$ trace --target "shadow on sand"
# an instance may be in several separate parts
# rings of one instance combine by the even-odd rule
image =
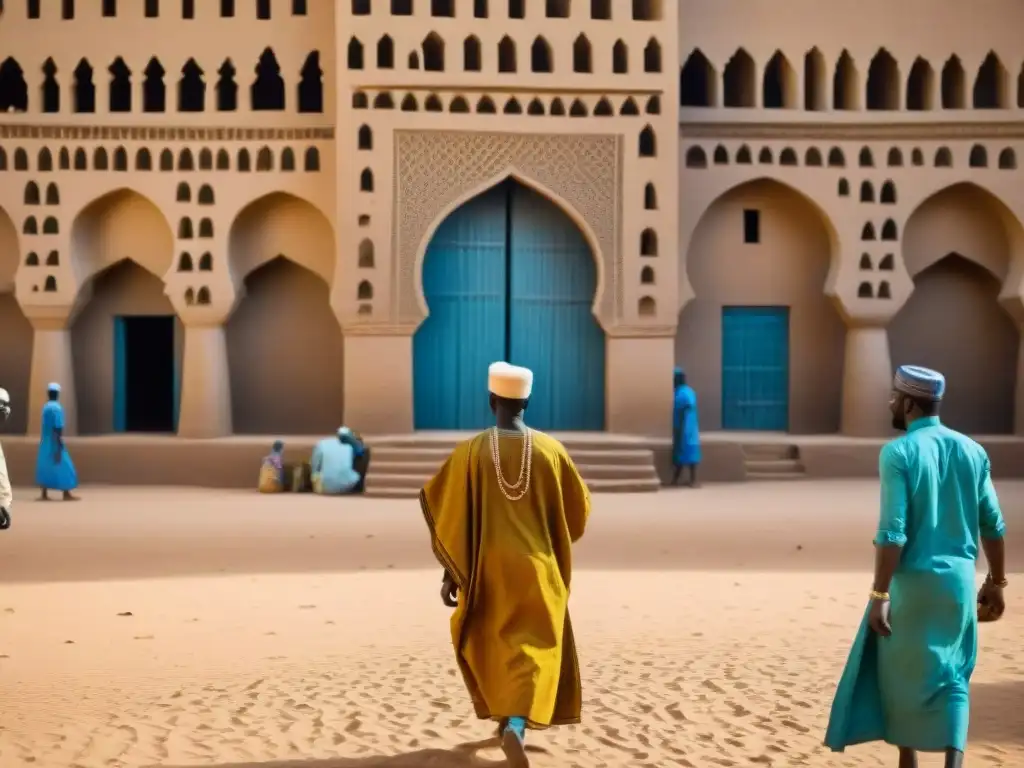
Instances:
[[[995,745],[1018,746],[1024,745],[1024,727],[1021,720],[1021,713],[1024,709],[1024,680],[1015,680],[992,683],[974,683],[971,687],[971,714],[969,736],[970,741],[988,742]]]
[[[266,762],[253,762],[191,766],[187,768],[500,768],[507,765],[504,759],[492,760],[481,757],[478,753],[484,750],[500,750],[500,745],[497,737],[485,740],[463,744],[451,749],[427,749],[391,756],[378,756],[354,758],[335,758],[316,760],[289,760]],[[545,750],[527,745],[527,750],[533,754],[543,754]],[[174,766],[161,766],[153,765],[148,768],[179,768]]]

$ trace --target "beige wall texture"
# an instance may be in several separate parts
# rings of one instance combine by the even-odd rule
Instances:
[[[823,10],[809,0],[466,0],[387,0],[196,2],[192,19],[172,0],[109,3],[8,1],[0,18],[0,233],[0,382],[16,400],[14,430],[36,430],[47,381],[62,382],[70,430],[90,435],[113,430],[113,317],[148,313],[178,317],[179,435],[325,434],[344,422],[368,434],[413,429],[413,338],[428,313],[420,273],[431,235],[462,204],[510,176],[544,195],[585,234],[599,279],[593,312],[606,336],[605,423],[609,431],[664,435],[670,430],[670,368],[682,365],[698,392],[703,429],[722,428],[723,307],[769,306],[789,308],[788,431],[887,435],[886,400],[895,363],[937,366],[949,376],[948,418],[953,425],[976,433],[1024,433],[1020,323],[1024,322],[1024,192],[1016,166],[1024,147],[1024,53],[1017,40],[1024,9],[1008,0],[968,8],[950,1],[866,2]],[[758,212],[759,242],[744,242],[744,211]]]

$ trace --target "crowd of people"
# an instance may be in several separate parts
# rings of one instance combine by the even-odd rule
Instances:
[[[314,447],[309,461],[292,464],[284,461],[285,443],[281,440],[274,441],[269,454],[263,459],[260,470],[258,488],[261,493],[300,492],[312,492],[324,495],[361,494],[365,489],[365,482],[370,460],[370,449],[359,435],[349,428],[341,426],[334,435],[318,441]]]
[[[866,595],[866,608],[838,685],[824,742],[836,752],[864,742],[883,741],[896,748],[899,768],[916,768],[918,751],[943,753],[946,768],[961,768],[967,743],[971,679],[978,654],[978,622],[998,620],[1005,610],[1005,527],[986,452],[977,442],[943,425],[939,417],[947,382],[938,371],[903,365],[895,372],[889,404],[893,427],[904,434],[883,446],[879,461],[881,492],[880,517],[874,541],[874,579]],[[590,492],[561,442],[526,425],[525,416],[533,389],[533,372],[502,362],[489,366],[488,387],[494,426],[459,444],[419,495],[432,549],[443,570],[440,596],[452,608],[451,641],[476,717],[497,722],[499,740],[511,768],[527,768],[526,731],[582,721],[581,675],[569,610],[572,546],[583,536],[590,512]],[[291,466],[284,461],[284,442],[277,441],[261,466],[259,489],[263,492],[310,490],[329,495],[361,492],[369,465],[370,450],[359,435],[343,426],[315,446],[309,461]],[[35,474],[44,501],[52,489],[72,501],[78,478],[63,441],[64,416],[58,383],[49,385]],[[674,373],[673,444],[674,482],[688,469],[688,485],[695,485],[700,453],[695,394],[678,368]],[[0,529],[10,527],[11,489],[5,461],[0,450]],[[980,591],[975,592],[975,564],[983,551],[989,570]],[[0,419],[10,416],[10,395],[0,388]]]

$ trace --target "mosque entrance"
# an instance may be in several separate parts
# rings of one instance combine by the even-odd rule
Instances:
[[[178,390],[175,349],[175,316],[125,316],[114,317],[114,420],[116,432],[174,433],[177,425]]]
[[[486,395],[487,366],[495,360],[532,368],[535,378],[528,422],[539,430],[601,431],[604,427],[605,364],[605,334],[591,311],[597,286],[597,270],[591,250],[575,223],[548,198],[510,179],[462,205],[439,225],[427,250],[423,266],[423,290],[430,314],[414,336],[414,421],[416,429],[463,430],[484,428],[492,422]]]

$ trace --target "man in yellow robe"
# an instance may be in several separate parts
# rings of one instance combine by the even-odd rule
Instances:
[[[502,747],[512,768],[528,767],[524,730],[579,722],[581,714],[580,673],[568,610],[571,575],[571,545],[583,535],[590,509],[589,492],[563,445],[555,439],[526,427],[523,418],[532,390],[533,372],[505,363],[494,363],[489,370],[490,405],[496,420],[496,426],[458,445],[437,474],[420,492],[421,506],[429,527],[434,553],[445,570],[441,595],[445,604],[455,608],[450,629],[458,663],[478,717],[498,721]]]

